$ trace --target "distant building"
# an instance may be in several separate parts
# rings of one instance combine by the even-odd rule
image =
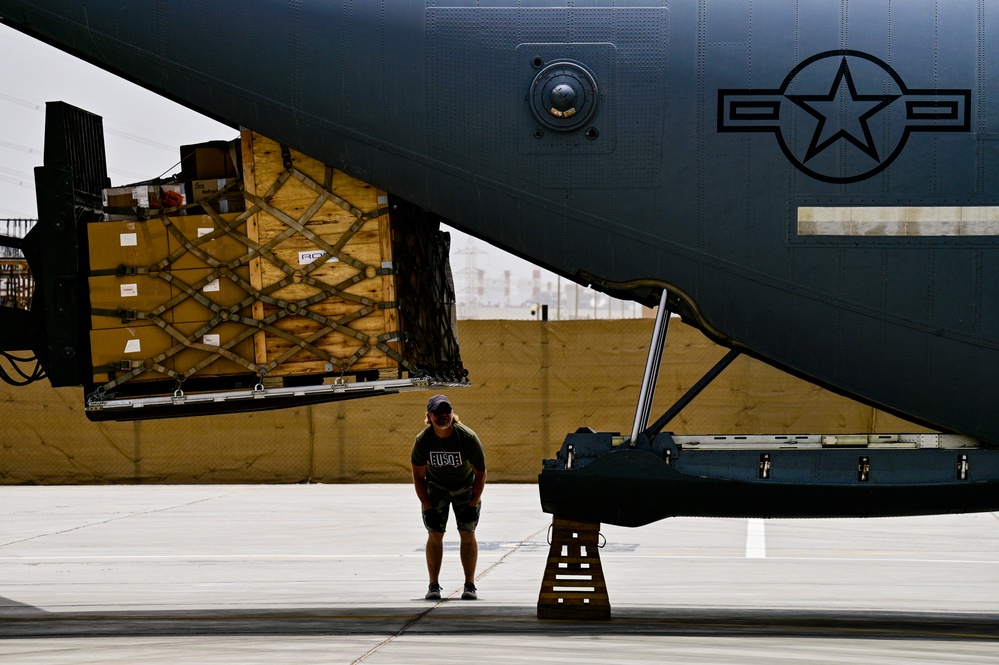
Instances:
[[[29,309],[34,289],[34,282],[25,258],[20,250],[6,245],[0,245],[0,306],[22,309]],[[37,221],[33,219],[0,219],[0,237],[23,239]]]

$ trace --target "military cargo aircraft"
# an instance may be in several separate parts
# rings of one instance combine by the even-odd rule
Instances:
[[[999,31],[999,2],[992,0],[741,2],[716,0],[404,2],[145,1],[0,0],[4,23],[231,126],[251,128],[336,167],[505,250],[578,282],[659,308],[652,356],[631,434],[578,432],[541,473],[542,505],[555,514],[633,525],[672,515],[881,515],[999,509],[999,306]],[[649,426],[648,399],[670,310],[736,354],[742,353],[942,432],[926,438],[800,437],[730,440],[685,439],[663,432],[672,412]]]

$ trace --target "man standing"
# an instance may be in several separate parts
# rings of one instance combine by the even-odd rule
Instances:
[[[481,508],[480,499],[486,479],[486,469],[482,444],[474,431],[459,422],[446,395],[437,394],[428,400],[426,420],[428,426],[417,435],[411,457],[413,478],[417,495],[422,505],[423,520],[428,533],[426,556],[430,583],[425,599],[438,601],[441,597],[439,575],[443,557],[443,538],[449,514],[449,507],[453,507],[460,540],[460,555],[465,581],[462,599],[473,600],[478,597],[474,582],[477,559],[477,543],[474,532],[478,522]]]

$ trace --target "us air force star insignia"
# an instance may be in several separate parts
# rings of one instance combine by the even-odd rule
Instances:
[[[790,94],[785,97],[819,120],[804,159],[805,163],[841,138],[847,140],[875,161],[881,163],[868,121],[871,117],[896,100],[900,95],[861,95],[857,92],[846,57],[844,57],[828,95],[806,95]],[[832,127],[839,127],[838,131],[831,131]]]
[[[718,90],[718,132],[773,132],[785,156],[797,169],[818,180],[833,183],[852,183],[869,178],[885,169],[898,157],[912,132],[966,132],[970,130],[970,89],[938,90],[908,89],[895,71],[884,62],[866,53],[850,50],[821,52],[803,61],[788,74],[779,88],[766,90]]]

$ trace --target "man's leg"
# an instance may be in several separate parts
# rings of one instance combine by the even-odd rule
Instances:
[[[443,555],[443,532],[428,531],[428,538],[426,546],[426,558],[430,583],[439,583],[439,576],[441,568]]]
[[[439,584],[439,578],[443,557],[443,540],[450,509],[449,496],[433,483],[428,483],[428,497],[432,505],[429,509],[422,511],[423,522],[428,534],[426,549],[426,558],[430,584]]]
[[[474,584],[477,561],[477,542],[474,531],[459,531],[460,541],[460,557],[466,583],[470,583]]]
[[[466,588],[462,598],[469,599],[475,599],[474,579],[477,562],[478,548],[475,533],[481,510],[481,502],[473,508],[468,503],[473,488],[469,487],[464,494],[455,500],[454,507],[460,540],[460,557],[465,578]]]

